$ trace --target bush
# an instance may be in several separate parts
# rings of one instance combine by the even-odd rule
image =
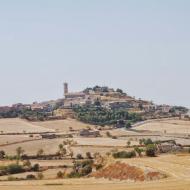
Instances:
[[[26,180],[32,180],[36,179],[35,175],[30,174],[26,176]]]
[[[149,144],[148,146],[147,144],[146,151],[146,155],[150,157],[155,157],[156,155],[156,150],[157,150],[155,145],[153,144]]]
[[[24,170],[22,166],[17,164],[11,164],[9,165],[5,168],[8,174],[15,174],[24,172]]]
[[[130,129],[132,126],[131,127],[131,122],[127,122],[125,126],[126,129]]]
[[[87,165],[81,169],[80,174],[81,176],[85,176],[91,173],[92,171],[92,166],[88,165]]]
[[[87,159],[92,159],[91,153],[90,152],[86,152],[86,155]]]
[[[57,173],[57,178],[63,178],[64,177],[64,173],[60,171]]]
[[[134,149],[141,158],[142,154],[142,153],[144,150],[138,147],[135,147]]]
[[[96,170],[99,170],[104,167],[103,166],[102,164],[98,164],[97,166],[96,164]]]
[[[74,163],[73,170],[73,171],[67,176],[71,178],[72,177],[78,177],[85,176],[92,172],[92,170],[93,160],[86,160],[84,161],[78,161]]]
[[[76,158],[79,159],[83,159],[83,156],[81,154],[77,154]]]
[[[143,139],[144,143],[144,145],[154,144],[152,140],[149,138],[147,139]]]
[[[38,165],[40,164],[34,164],[34,166],[32,168],[33,171],[39,171],[40,166]]]
[[[113,136],[110,138],[114,139],[117,139],[117,136]]]
[[[131,158],[136,157],[136,155],[135,151],[125,152],[127,151],[123,151],[119,152],[113,153],[113,157],[116,158]]]
[[[80,173],[76,172],[77,171],[73,171],[66,176],[69,178],[77,178],[81,177]]]
[[[5,152],[4,151],[0,151],[0,160],[5,158]]]

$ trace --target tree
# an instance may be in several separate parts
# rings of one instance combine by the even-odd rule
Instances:
[[[127,122],[125,126],[126,129],[128,129],[132,127],[130,122]]]
[[[153,144],[148,144],[146,147],[146,155],[150,157],[155,157],[156,156],[156,152],[157,150],[155,145]]]
[[[153,144],[153,141],[149,138],[145,140],[144,141],[145,146],[146,145]]]
[[[138,148],[140,147],[135,147],[135,149],[134,149],[137,153],[139,156],[140,158],[142,156],[142,152],[145,150]]]
[[[123,90],[118,88],[117,90],[116,88],[116,92],[123,94]]]
[[[39,164],[34,164],[34,166],[32,168],[33,171],[39,171],[40,167]]]
[[[19,147],[16,149],[17,159],[18,163],[19,161],[20,160],[22,155],[23,155],[24,151],[22,148],[23,147]]]

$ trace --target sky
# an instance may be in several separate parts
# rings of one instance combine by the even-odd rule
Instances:
[[[153,101],[158,104],[180,105],[190,107],[190,89],[189,85],[190,79],[190,0],[184,0],[68,0],[34,0],[30,1],[22,0],[0,0],[0,106],[9,105],[20,102],[25,103],[31,103],[35,101],[41,101],[62,98],[63,94],[63,82],[69,82],[69,91],[80,91],[87,87],[98,85],[109,86],[115,88],[121,88],[130,95],[140,98]]]

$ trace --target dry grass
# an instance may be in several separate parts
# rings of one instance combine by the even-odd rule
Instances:
[[[54,132],[54,130],[45,128],[41,126],[35,125],[24,120],[18,119],[19,118],[16,118],[12,119],[0,119],[0,132],[3,133],[35,133],[50,132]]]
[[[67,118],[69,119],[61,120],[46,121],[42,122],[33,122],[32,124],[39,126],[45,127],[45,128],[49,129],[53,129],[59,132],[69,132],[69,129],[70,127],[74,129],[72,130],[78,130],[83,129],[88,127],[88,126],[92,128],[94,127],[94,125],[86,124],[81,122],[74,119],[73,119]]]
[[[22,142],[20,141],[34,140],[39,138],[39,136],[35,135],[32,137],[31,137],[28,135],[1,135],[0,138],[0,146],[3,145],[9,144],[11,143]]]
[[[155,121],[148,123],[135,127],[134,128],[134,129],[139,130],[144,130],[156,132],[160,132],[164,133],[166,130],[166,133],[184,134],[190,134],[190,121],[174,120],[164,120],[162,121]]]

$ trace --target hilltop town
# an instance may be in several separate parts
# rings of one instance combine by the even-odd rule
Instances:
[[[32,104],[24,104],[20,103],[9,106],[0,107],[0,118],[11,118],[18,117],[33,121],[37,121],[39,120],[43,121],[45,120],[62,119],[68,116],[71,117],[76,117],[75,110],[80,107],[100,107],[106,111],[113,110],[119,110],[124,111],[138,115],[141,120],[155,119],[166,118],[177,117],[185,119],[189,119],[189,113],[187,108],[179,106],[161,105],[157,105],[150,101],[135,98],[122,91],[122,89],[118,89],[114,90],[113,88],[96,86],[89,88],[89,87],[79,92],[69,92],[68,83],[64,83],[64,97],[60,99],[43,102],[39,103],[35,102]]]

